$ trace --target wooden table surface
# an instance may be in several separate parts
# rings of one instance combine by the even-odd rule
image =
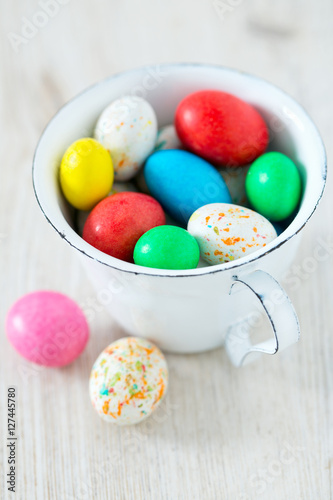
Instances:
[[[39,289],[52,289],[64,292],[84,305],[97,298],[78,261],[76,253],[50,228],[37,207],[31,184],[31,166],[34,149],[44,126],[61,105],[86,87],[115,72],[146,64],[177,61],[200,61],[239,68],[270,80],[294,96],[310,113],[322,133],[329,157],[333,149],[333,29],[333,5],[331,0],[286,1],[243,0],[139,0],[66,0],[16,1],[2,0],[1,4],[0,77],[1,218],[0,223],[1,268],[0,405],[0,443],[1,498],[32,500],[140,499],[315,500],[332,498],[333,326],[333,311],[332,206],[333,187],[330,180],[321,206],[305,230],[302,244],[292,273],[299,278],[285,285],[299,314],[302,330],[301,342],[275,358],[268,356],[242,370],[230,366],[223,348],[200,355],[168,355],[170,387],[166,401],[150,420],[131,428],[119,428],[103,423],[92,410],[87,391],[87,383],[92,364],[99,353],[109,342],[124,334],[100,306],[91,324],[91,339],[86,350],[77,362],[64,369],[43,369],[30,365],[20,358],[7,341],[4,329],[6,311],[15,300],[25,293]],[[4,483],[8,471],[6,441],[7,410],[7,386],[16,385],[18,391],[17,494],[8,493]],[[327,258],[310,266],[317,245],[328,244]]]

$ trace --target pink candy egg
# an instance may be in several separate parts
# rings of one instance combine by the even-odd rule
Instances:
[[[22,297],[12,306],[7,315],[6,328],[8,339],[13,346],[25,359],[44,366],[55,367],[65,366],[75,360],[83,352],[89,337],[89,328],[85,317],[82,311],[74,301],[60,293],[48,291],[41,291],[28,294]]]

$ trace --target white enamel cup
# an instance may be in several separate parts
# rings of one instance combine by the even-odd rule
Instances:
[[[205,351],[224,344],[233,363],[238,366],[252,357],[249,353],[263,353],[273,354],[297,341],[299,337],[299,325],[295,311],[286,294],[276,280],[288,269],[296,253],[301,231],[315,210],[322,195],[326,178],[326,159],[324,146],[316,127],[301,106],[277,87],[259,78],[223,67],[198,64],[173,64],[154,67],[145,67],[115,75],[89,88],[65,105],[49,123],[38,144],[33,163],[33,184],[38,203],[48,221],[64,240],[68,242],[82,259],[99,297],[108,297],[107,306],[111,314],[129,334],[148,338],[166,351],[184,353]],[[90,135],[101,111],[113,100],[123,95],[140,95],[151,103],[157,114],[159,126],[172,124],[176,107],[182,98],[194,91],[211,88],[229,92],[254,105],[264,117],[270,128],[270,149],[284,152],[297,164],[302,177],[303,193],[300,208],[295,218],[283,233],[264,248],[233,262],[185,271],[160,270],[142,267],[113,258],[90,246],[73,229],[72,212],[63,198],[59,189],[58,170],[61,158],[68,145],[78,138]],[[249,333],[251,322],[259,303],[268,316],[272,329],[267,340],[252,345]]]

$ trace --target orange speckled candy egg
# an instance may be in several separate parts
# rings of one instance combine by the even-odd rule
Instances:
[[[214,265],[235,260],[254,252],[264,247],[277,237],[276,231],[271,223],[265,218],[252,210],[244,207],[231,204],[219,203],[214,203],[203,206],[194,212],[190,218],[188,224],[188,230],[192,236],[194,236],[199,244],[201,257],[210,264]]]
[[[139,423],[146,418],[155,410],[162,400],[166,392],[168,383],[168,370],[165,358],[159,348],[145,339],[133,337],[127,337],[118,340],[109,345],[100,355],[92,368],[89,385],[91,402],[96,411],[105,421],[121,425],[127,425]]]

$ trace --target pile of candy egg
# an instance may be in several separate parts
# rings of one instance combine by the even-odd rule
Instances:
[[[197,268],[200,256],[207,264],[214,265],[235,260],[264,247],[274,239],[281,230],[277,222],[284,221],[293,214],[299,204],[301,193],[301,179],[298,169],[292,160],[280,152],[266,152],[269,141],[268,127],[259,112],[249,104],[230,94],[217,90],[202,90],[186,96],[176,108],[174,123],[159,130],[155,112],[147,101],[138,97],[126,96],[114,101],[103,111],[96,124],[93,138],[78,139],[65,153],[60,166],[60,182],[65,199],[78,210],[78,227],[84,240],[99,250],[115,258],[151,268],[182,270]]]
[[[155,113],[150,104],[142,98],[128,96],[115,100],[103,112],[97,122],[93,138],[83,138],[70,145],[63,157],[60,167],[60,184],[65,198],[76,209],[79,232],[89,244],[113,257],[151,268],[183,270],[197,268],[200,256],[209,266],[233,261],[262,248],[276,238],[279,224],[286,225],[297,209],[301,194],[301,181],[299,172],[292,160],[280,152],[266,152],[269,141],[269,132],[264,119],[251,105],[234,96],[218,90],[204,90],[185,97],[178,105],[174,123],[159,130]],[[89,388],[92,405],[103,419],[120,425],[139,423],[155,410],[165,395],[168,382],[168,370],[164,356],[158,348],[144,339],[129,337],[110,344],[98,357],[91,371]],[[62,367],[74,361],[83,351],[89,339],[89,327],[82,311],[71,299],[59,293],[43,291],[25,295],[13,305],[8,314],[6,328],[9,341],[21,355],[31,362],[50,367]]]

